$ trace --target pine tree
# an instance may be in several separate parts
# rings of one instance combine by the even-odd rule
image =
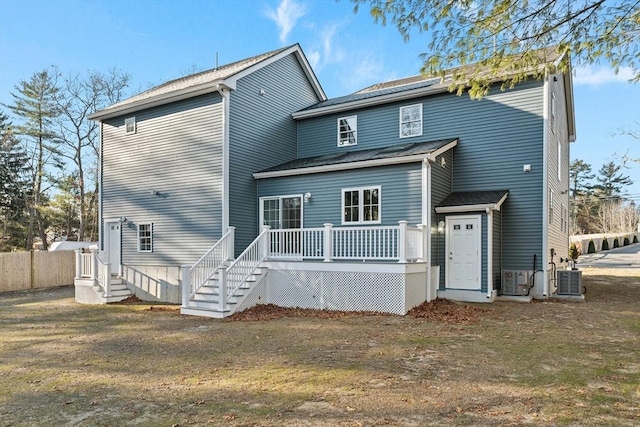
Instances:
[[[631,185],[633,183],[629,176],[625,176],[621,171],[623,165],[617,165],[613,162],[608,163],[603,165],[599,171],[599,176],[596,178],[598,183],[595,187],[598,196],[602,199],[613,201],[619,201],[624,194],[624,187]]]
[[[30,156],[32,168],[31,182],[32,180],[33,195],[28,206],[30,222],[27,246],[32,246],[36,227],[44,249],[48,247],[46,231],[46,220],[43,216],[43,209],[47,198],[45,186],[48,182],[47,177],[51,167],[60,167],[61,165],[52,142],[56,136],[53,130],[53,121],[59,114],[56,99],[58,92],[55,75],[46,70],[34,74],[29,81],[21,81],[15,87],[17,93],[11,94],[14,99],[14,104],[8,106],[15,116],[23,121],[15,127],[16,133],[25,137],[28,155]]]
[[[12,132],[11,124],[5,114],[0,113],[0,217],[2,224],[0,231],[0,251],[5,251],[15,247],[25,248],[26,241],[25,234],[26,229],[25,225],[27,200],[30,194],[30,165],[28,156],[21,146],[19,141]]]

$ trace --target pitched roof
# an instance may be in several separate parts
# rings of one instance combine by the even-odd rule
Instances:
[[[102,119],[130,112],[137,109],[146,108],[151,104],[164,101],[169,102],[180,99],[179,96],[186,94],[197,95],[203,90],[210,92],[217,90],[215,84],[221,84],[235,89],[235,78],[244,74],[244,72],[251,71],[252,67],[258,67],[269,60],[274,59],[279,55],[296,52],[314,87],[320,99],[327,99],[307,61],[299,45],[295,44],[290,46],[268,52],[228,64],[212,69],[169,81],[94,113],[89,116],[90,119]]]
[[[438,154],[451,148],[457,144],[457,138],[450,138],[441,140],[398,144],[380,148],[348,151],[318,156],[297,159],[254,173],[254,178],[265,178],[279,176],[308,174],[336,170],[350,169],[388,164],[396,164],[420,161],[428,155]]]
[[[465,66],[453,68],[445,71],[445,78],[422,75],[424,74],[374,84],[349,95],[323,101],[308,107],[293,114],[293,119],[300,119],[375,105],[419,97],[432,94],[448,92],[451,78],[456,72],[463,70],[476,70],[480,75],[490,72],[488,67],[482,67],[477,64],[470,64]],[[555,64],[564,56],[559,54],[555,46],[553,46],[533,52],[540,64]],[[507,76],[511,73],[506,70],[503,77]],[[530,71],[533,75],[535,71],[533,67]],[[500,78],[493,78],[497,82]]]
[[[489,191],[481,191],[455,192],[451,193],[441,202],[437,205],[435,209],[437,213],[474,211],[488,209],[495,209],[499,210],[500,206],[508,196],[509,190],[491,190]]]

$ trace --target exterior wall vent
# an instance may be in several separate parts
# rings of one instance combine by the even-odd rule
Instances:
[[[557,273],[557,294],[560,295],[580,296],[583,294],[582,277],[582,271],[578,270],[558,270]]]
[[[530,272],[527,270],[502,270],[501,281],[501,288],[500,293],[501,295],[520,296],[528,295],[530,289],[530,285],[529,281],[530,277]]]

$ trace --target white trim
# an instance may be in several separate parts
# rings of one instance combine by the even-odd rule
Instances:
[[[357,145],[358,138],[357,123],[357,115],[350,115],[352,116],[339,117],[336,122],[337,126],[337,147],[344,147],[353,146]],[[346,131],[346,133],[353,132],[354,143],[349,143],[347,138],[345,143],[340,143],[342,142],[341,127],[341,121],[347,121],[347,125],[350,129]],[[349,120],[353,119],[353,129],[351,129],[351,124]]]
[[[478,267],[477,276],[479,281],[478,285],[478,289],[461,289],[465,291],[472,291],[477,292],[481,290],[482,270],[482,217],[479,213],[478,215],[450,215],[445,217],[445,228],[446,232],[445,239],[445,289],[448,290],[457,289],[449,287],[450,274],[450,270],[448,258],[448,254],[450,253],[450,242],[451,234],[449,230],[451,220],[459,220],[472,219],[478,221],[477,248],[478,252],[478,256],[477,269]]]
[[[493,210],[488,209],[486,212],[487,216],[487,298],[491,298],[493,294],[493,228]]]
[[[542,264],[541,269],[543,273],[543,297],[549,296],[549,279],[547,267],[549,260],[548,255],[549,237],[548,233],[549,223],[549,217],[548,213],[549,203],[548,196],[549,190],[548,179],[549,135],[548,137],[549,127],[549,94],[550,88],[549,79],[548,75],[544,82],[543,99],[543,152],[542,190],[543,194],[542,217],[542,222],[541,226],[542,232],[542,253],[541,260]]]
[[[422,136],[423,132],[423,106],[422,102],[417,104],[414,104],[402,106],[399,107],[399,138],[401,139],[414,137],[418,136]],[[420,132],[417,134],[403,136],[402,131],[402,123],[403,125],[402,116],[402,110],[406,108],[412,108],[414,107],[419,107],[419,111],[420,119],[419,117],[420,125]]]
[[[153,231],[154,227],[153,226],[153,222],[139,222],[135,225],[137,226],[136,232],[137,250],[138,253],[153,253]],[[141,226],[146,226],[147,224],[150,228],[149,232],[150,244],[150,250],[142,250],[140,242],[141,237],[140,234],[140,230]]]
[[[373,186],[350,187],[341,189],[341,225],[355,225],[362,224],[360,225],[381,224],[382,212],[382,196],[381,185]],[[370,221],[364,221],[364,190],[378,190],[378,220]],[[359,191],[358,213],[359,221],[345,221],[344,215],[345,209],[345,203],[344,194],[348,191],[352,192]]]
[[[106,247],[103,244],[103,238],[105,230],[104,225],[104,219],[102,218],[103,198],[103,188],[102,182],[103,178],[102,161],[102,144],[103,124],[101,121],[99,124],[98,147],[99,145],[98,156],[98,167],[99,171],[97,179],[98,179],[98,205],[97,207],[99,224],[102,230],[99,230],[98,249],[99,251]]]
[[[222,150],[222,161],[223,165],[222,176],[222,231],[227,230],[230,224],[229,201],[230,162],[229,161],[229,129],[230,99],[230,91],[228,88],[218,87],[218,90],[222,97],[222,129],[223,133]]]
[[[468,205],[453,206],[437,207],[435,209],[436,213],[459,213],[479,211],[495,210],[499,211],[501,206],[506,199],[509,193],[505,193],[505,194],[498,202],[486,204]]]
[[[428,159],[422,162],[422,207],[421,218],[423,226],[423,239],[425,240],[423,250],[425,254],[424,258],[427,267],[426,284],[426,301],[429,302],[436,298],[437,294],[432,296],[432,252],[431,245],[432,231],[431,208],[432,204],[431,195],[432,194],[431,187],[431,163]],[[426,228],[426,237],[424,234]]]
[[[340,163],[329,165],[292,169],[277,171],[261,172],[253,173],[253,178],[258,179],[291,176],[319,173],[348,170],[380,166],[419,162],[436,157],[444,152],[457,145],[457,139],[436,150],[427,154],[421,154],[398,157],[394,157],[356,162]]]
[[[424,263],[420,262],[413,263],[377,262],[373,261],[369,262],[335,262],[327,263],[320,261],[278,261],[271,260],[263,262],[267,269],[297,271],[323,271],[336,272],[343,271],[367,273],[423,273],[425,268]]]
[[[261,230],[264,225],[263,206],[263,200],[279,200],[279,213],[280,217],[278,221],[279,221],[279,229],[282,225],[282,199],[289,198],[300,198],[300,216],[301,214],[300,223],[300,229],[304,228],[304,194],[291,194],[289,195],[281,195],[267,196],[259,197],[259,220],[258,229]],[[275,230],[274,227],[270,229]]]

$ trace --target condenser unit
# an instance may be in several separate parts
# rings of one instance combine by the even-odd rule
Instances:
[[[520,296],[528,295],[530,287],[529,278],[529,270],[502,270],[501,285],[501,295]]]
[[[557,295],[581,296],[583,294],[582,279],[582,271],[578,270],[558,270],[557,273]]]

